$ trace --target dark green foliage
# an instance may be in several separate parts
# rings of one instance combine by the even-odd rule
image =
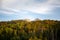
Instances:
[[[37,20],[33,21],[19,20],[12,20],[14,21],[1,22],[0,23],[0,40],[60,40],[59,36],[60,38],[60,21],[50,20]]]

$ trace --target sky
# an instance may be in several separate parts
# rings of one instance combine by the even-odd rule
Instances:
[[[58,20],[60,20],[60,0],[0,0],[0,21],[4,21],[15,20],[24,19],[28,19],[33,20],[37,18],[45,20],[44,19]]]

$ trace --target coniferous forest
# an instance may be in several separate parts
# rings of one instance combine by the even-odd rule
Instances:
[[[23,20],[19,20],[5,21],[1,21],[0,24],[0,40],[60,40],[60,21],[54,20],[37,20],[39,19],[32,21]]]

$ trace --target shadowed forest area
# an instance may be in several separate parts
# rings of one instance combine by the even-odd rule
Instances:
[[[60,40],[60,21],[52,20],[37,20],[39,19],[32,21],[23,20],[19,20],[5,21],[1,21],[0,24],[0,40]]]

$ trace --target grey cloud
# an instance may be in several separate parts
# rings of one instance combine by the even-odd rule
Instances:
[[[3,0],[3,5],[2,3],[3,7],[1,8],[7,8],[8,7],[9,8],[16,9],[16,11],[19,10],[19,11],[24,10],[26,10],[36,13],[34,12],[39,13],[43,14],[52,10],[56,7],[60,6],[60,1],[58,0],[44,0],[46,1],[42,0],[8,0],[10,1],[6,0]]]

